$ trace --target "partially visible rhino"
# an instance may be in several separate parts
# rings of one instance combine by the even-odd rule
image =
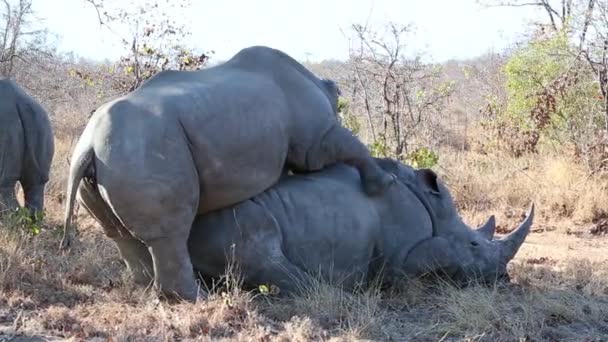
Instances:
[[[343,288],[350,289],[375,277],[381,271],[387,283],[404,276],[416,276],[430,272],[436,272],[457,282],[480,281],[494,281],[508,278],[506,265],[514,257],[530,230],[534,214],[533,203],[527,217],[519,227],[503,239],[493,240],[495,222],[494,215],[479,229],[468,228],[459,217],[448,189],[439,180],[435,173],[428,169],[415,170],[393,159],[376,159],[380,166],[397,176],[397,183],[380,196],[368,198],[360,191],[358,174],[354,168],[344,164],[337,164],[322,171],[304,175],[285,176],[279,183],[261,194],[239,204],[197,217],[193,225],[188,246],[195,270],[205,277],[216,277],[223,274],[229,262],[236,262],[246,285],[255,286],[268,283],[278,286],[282,293],[292,293],[320,274],[325,280],[340,281]]]
[[[61,244],[62,249],[69,247],[72,238],[71,215],[76,194],[79,189],[81,203],[102,225],[107,235],[115,241],[137,283],[148,285],[153,274],[155,287],[160,289],[167,295],[176,294],[185,300],[195,300],[198,295],[186,244],[195,215],[232,205],[255,196],[274,184],[288,170],[315,171],[339,161],[352,165],[360,172],[362,186],[368,195],[380,194],[396,181],[393,177],[381,169],[372,159],[366,146],[339,123],[337,113],[338,89],[334,82],[318,78],[299,63],[281,51],[263,46],[255,46],[242,50],[225,63],[198,71],[165,71],[154,76],[133,92],[100,107],[91,117],[73,153],[67,191],[64,237]]]
[[[44,190],[49,178],[50,169],[54,153],[54,141],[52,127],[47,113],[40,104],[12,80],[5,78],[0,78],[0,213],[19,208],[14,186],[19,182],[24,192],[25,207],[31,210],[34,215],[44,210]]]

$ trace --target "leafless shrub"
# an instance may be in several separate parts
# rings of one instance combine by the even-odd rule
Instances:
[[[359,25],[353,25],[354,37],[350,52],[349,66],[351,70],[352,85],[350,87],[350,95],[354,106],[367,120],[367,125],[370,135],[368,139],[387,148],[393,156],[401,157],[409,152],[413,137],[425,137],[432,141],[441,113],[453,89],[451,83],[440,82],[441,67],[424,63],[420,54],[407,56],[407,47],[404,42],[407,35],[411,33],[410,27],[392,23],[386,26],[387,39],[379,38],[380,34],[366,27]]]
[[[122,57],[110,69],[94,74],[76,74],[86,81],[92,79],[107,78],[112,84],[114,89],[121,94],[132,91],[154,75],[165,70],[196,70],[202,68],[209,60],[211,52],[198,53],[183,46],[183,42],[190,34],[186,26],[168,15],[169,11],[166,6],[174,10],[187,8],[190,0],[182,0],[163,5],[160,1],[152,0],[141,1],[128,7],[124,7],[124,3],[118,4],[110,0],[85,0],[97,10],[99,23],[111,31],[116,32],[113,27],[125,27],[130,35],[126,37],[120,37],[122,43],[128,53]]]

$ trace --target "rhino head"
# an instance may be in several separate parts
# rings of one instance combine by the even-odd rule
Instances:
[[[460,284],[465,284],[472,281],[484,283],[492,283],[498,280],[510,280],[507,271],[507,264],[516,254],[530,231],[534,216],[534,204],[532,204],[527,215],[518,228],[502,238],[495,239],[496,221],[494,215],[490,216],[485,224],[474,229],[465,224],[457,211],[452,197],[447,187],[440,181],[435,173],[429,169],[421,169],[415,170],[403,164],[384,160],[380,164],[391,172],[417,196],[424,203],[433,224],[433,236],[429,239],[423,241],[410,252],[405,262],[410,264],[414,263],[428,271],[439,271],[435,274],[446,276]],[[422,267],[423,262],[426,266]]]
[[[338,103],[339,99],[342,94],[341,91],[336,82],[331,79],[323,78],[321,82],[323,89],[327,96],[331,104],[334,113],[337,117],[338,109]]]

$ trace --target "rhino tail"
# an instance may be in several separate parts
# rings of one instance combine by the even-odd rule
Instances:
[[[72,224],[72,216],[77,190],[80,182],[93,166],[94,151],[92,146],[89,146],[81,153],[74,156],[70,169],[68,178],[66,196],[67,194],[67,201],[64,216],[64,226],[63,237],[60,246],[60,250],[67,250],[71,245],[73,239],[74,231]]]

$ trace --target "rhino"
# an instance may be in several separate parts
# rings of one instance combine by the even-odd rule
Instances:
[[[205,279],[222,276],[229,264],[236,263],[245,285],[254,287],[263,284],[270,284],[278,287],[282,294],[293,294],[320,278],[349,290],[367,284],[381,275],[385,283],[392,284],[407,277],[414,277],[432,274],[447,278],[460,285],[474,281],[484,283],[508,280],[507,263],[514,257],[530,230],[534,215],[534,202],[530,208],[528,215],[518,228],[502,239],[493,239],[496,223],[494,214],[480,227],[475,229],[466,225],[458,214],[449,190],[431,169],[415,169],[389,158],[375,159],[383,169],[396,175],[397,182],[380,196],[368,197],[358,188],[359,176],[351,166],[339,163],[317,172],[283,177],[279,183],[260,194],[236,205],[198,216],[193,224],[188,243],[188,250],[195,270]]]
[[[15,191],[15,187],[18,181],[23,189],[24,197],[24,205],[35,218],[44,211],[44,190],[49,179],[50,169],[54,154],[54,141],[53,132],[48,114],[42,106],[13,80],[6,78],[0,78],[0,214],[20,208]]]
[[[166,297],[194,301],[206,294],[197,288],[187,247],[189,233],[196,216],[238,203],[262,192],[274,184],[288,171],[304,172],[317,171],[336,162],[343,162],[356,168],[360,175],[362,190],[371,197],[381,194],[395,182],[395,178],[378,166],[373,160],[367,147],[347,129],[339,124],[337,109],[339,89],[332,80],[319,78],[283,51],[264,46],[254,46],[243,49],[222,64],[196,71],[165,71],[157,74],[132,92],[100,106],[90,118],[73,152],[67,188],[68,199],[65,209],[64,234],[60,247],[63,251],[69,247],[73,238],[71,219],[75,198],[100,223],[106,234],[115,241],[121,255],[138,284],[152,284]]]

